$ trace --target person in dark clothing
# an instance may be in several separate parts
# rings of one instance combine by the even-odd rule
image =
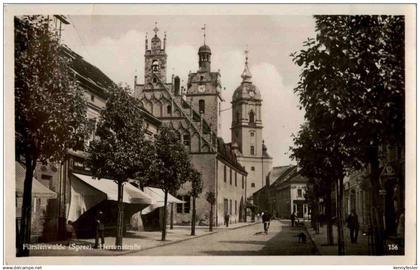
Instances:
[[[95,243],[94,248],[99,248],[99,238],[101,238],[101,248],[103,248],[104,244],[104,225],[102,220],[103,216],[103,212],[101,211],[99,211],[95,219],[96,227],[95,239]]]
[[[296,216],[295,212],[293,212],[290,217],[291,221],[291,226],[294,227],[295,223]]]
[[[347,225],[349,229],[350,233],[351,244],[352,243],[357,243],[358,234],[359,228],[359,224],[358,217],[355,211],[356,210],[352,210],[350,215],[348,216],[347,221]]]
[[[230,218],[229,214],[226,213],[224,219],[225,217],[225,223],[226,227],[229,227],[229,218]]]
[[[268,234],[268,230],[270,225],[271,215],[269,213],[265,212],[265,213],[263,212],[262,216],[262,220],[264,228],[265,235],[266,234]]]

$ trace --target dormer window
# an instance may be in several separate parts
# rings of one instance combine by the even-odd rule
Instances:
[[[152,65],[152,72],[158,72],[159,70],[159,62],[157,60],[153,60]]]

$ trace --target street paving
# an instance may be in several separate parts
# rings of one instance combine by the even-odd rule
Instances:
[[[271,222],[269,233],[266,236],[263,232],[263,228],[261,223],[232,230],[221,230],[217,233],[196,238],[181,242],[126,254],[130,256],[205,256],[211,255],[215,256],[264,255],[315,255],[317,251],[308,236],[306,243],[299,243],[296,236],[299,232],[304,231],[304,228],[291,228],[288,221],[278,221],[276,220]]]

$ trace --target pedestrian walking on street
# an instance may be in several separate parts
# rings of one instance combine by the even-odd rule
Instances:
[[[352,210],[350,215],[348,216],[347,221],[347,225],[350,231],[350,235],[351,243],[357,243],[358,234],[359,228],[359,224],[358,217],[355,211],[356,210]]]
[[[229,219],[230,217],[228,213],[226,213],[225,216],[225,223],[226,227],[229,227]]]
[[[99,211],[96,216],[95,221],[96,225],[95,232],[95,243],[94,248],[99,248],[99,238],[101,238],[101,247],[103,250],[104,242],[104,231],[103,216],[103,212],[101,211]]]
[[[271,215],[267,212],[263,212],[262,215],[262,220],[265,234],[268,234],[268,230],[270,225]]]
[[[296,216],[295,211],[291,214],[290,218],[291,220],[291,226],[294,227],[295,223]]]

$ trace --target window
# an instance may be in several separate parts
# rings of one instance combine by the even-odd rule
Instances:
[[[204,114],[205,112],[205,101],[201,99],[199,101],[199,113],[200,113]]]
[[[168,105],[167,108],[167,114],[169,114],[169,116],[172,112],[172,110],[171,105]]]
[[[237,172],[235,170],[235,186],[237,186]]]
[[[200,76],[200,81],[203,81],[204,77],[205,76]]]
[[[237,213],[237,201],[235,199],[235,216]]]
[[[183,204],[179,203],[177,204],[176,205],[177,209],[177,213],[182,213],[183,209],[181,208],[183,208]],[[182,196],[178,199],[182,200]]]
[[[94,102],[95,100],[95,96],[93,95],[92,94],[90,98],[91,102]]]
[[[255,155],[254,148],[254,146],[252,146],[251,145],[250,150],[251,155]]]
[[[41,179],[46,180],[50,180],[53,178],[51,177],[53,176],[49,175],[42,174],[41,177]]]
[[[183,142],[185,146],[189,146],[190,144],[190,136],[189,134],[185,134],[184,136],[183,134]]]
[[[251,187],[255,187],[255,183],[251,183]]]
[[[158,72],[159,70],[159,62],[157,60],[153,60],[152,65],[152,72]]]
[[[302,197],[302,189],[297,189],[297,197]]]
[[[230,202],[229,213],[231,216],[232,214],[232,200],[228,201]]]
[[[253,165],[251,168],[251,171],[255,171],[255,167]]]
[[[232,170],[230,167],[230,185],[232,185]]]
[[[227,176],[226,173],[227,175],[226,169],[226,165],[224,165],[224,181],[225,183],[227,181],[226,176]]]
[[[236,114],[236,120],[239,124],[240,120],[240,114],[238,111]]]
[[[190,213],[190,196],[185,196],[183,197],[183,201],[185,201],[185,203],[183,205],[184,210],[183,213],[186,214]]]
[[[254,123],[254,112],[252,111],[250,111],[249,116],[249,121],[250,123]]]
[[[252,137],[254,137],[254,132],[252,130],[250,133],[251,138]]]
[[[153,83],[157,83],[157,79],[155,78],[153,78]]]
[[[244,189],[244,176],[242,174],[242,189]]]

